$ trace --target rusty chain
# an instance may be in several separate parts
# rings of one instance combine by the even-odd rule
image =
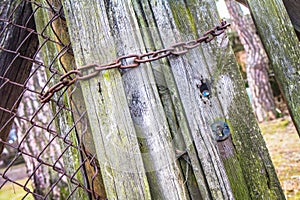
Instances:
[[[103,70],[112,69],[114,68],[125,69],[138,67],[140,64],[155,61],[167,57],[171,55],[179,56],[187,53],[188,51],[197,47],[203,42],[208,43],[218,36],[222,34],[230,25],[224,20],[222,20],[220,25],[218,25],[204,33],[203,36],[197,39],[185,42],[181,42],[174,44],[170,47],[146,53],[140,54],[130,54],[122,56],[118,58],[114,61],[110,63],[101,65],[94,63],[81,66],[74,70],[72,70],[61,76],[58,83],[49,88],[44,94],[40,96],[42,103],[49,102],[54,93],[65,87],[68,87],[75,83],[78,80],[86,80],[96,76]],[[126,62],[123,61],[128,61],[129,59],[133,60],[131,63],[124,65],[121,64]],[[82,73],[90,70],[88,69],[93,69],[93,71],[87,74]],[[75,75],[73,77],[70,75]]]

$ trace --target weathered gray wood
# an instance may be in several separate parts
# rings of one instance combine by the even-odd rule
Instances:
[[[16,85],[15,83],[23,85],[29,76],[32,63],[28,60],[20,58],[19,54],[30,59],[34,56],[38,43],[37,36],[29,31],[9,24],[6,20],[21,26],[25,26],[33,31],[35,30],[35,24],[32,15],[32,11],[30,3],[26,2],[21,2],[13,0],[4,0],[0,2],[0,19],[1,17],[0,26],[0,95],[1,99],[0,104],[0,129],[1,131],[0,136],[1,140],[6,141],[13,122],[14,114],[18,107],[22,93],[24,88]],[[2,153],[3,147],[3,143],[0,143],[0,154]],[[7,112],[11,110],[11,113]],[[18,52],[13,53],[14,51]]]
[[[299,42],[296,37],[292,24],[291,24],[287,13],[281,0],[268,0],[264,1],[254,0],[248,0],[248,4],[250,8],[253,18],[260,36],[273,67],[276,79],[285,97],[290,113],[299,135],[300,137],[300,65],[300,53]]]
[[[178,77],[188,77],[189,83],[185,88],[195,87],[200,74],[211,82],[212,88],[211,108],[204,104],[196,93],[193,93],[198,102],[198,108],[202,116],[202,122],[206,128],[201,130],[201,135],[212,134],[209,126],[215,121],[220,119],[225,120],[229,123],[231,129],[233,142],[229,140],[218,143],[218,148],[222,158],[235,198],[239,199],[256,198],[253,191],[259,191],[260,197],[267,197],[269,193],[276,191],[279,198],[283,196],[276,175],[269,156],[250,107],[245,92],[243,82],[241,78],[232,52],[228,45],[228,40],[220,37],[217,42],[206,45],[201,45],[202,49],[197,53],[187,55],[191,67],[187,71],[188,76],[183,76],[178,73]],[[185,20],[183,14],[178,14],[179,24],[185,28],[179,29],[181,33],[189,34],[186,30],[189,26],[191,32],[196,29],[199,35],[205,31],[209,25],[218,23],[218,17],[214,11],[215,5],[213,1],[207,1],[200,3],[196,3],[193,1],[186,1],[187,7],[192,15]],[[252,170],[263,170],[266,168],[267,173],[258,174],[254,174]],[[180,8],[184,4],[174,5],[175,10]],[[246,144],[242,149],[235,149],[241,144]],[[246,165],[245,161],[242,157],[248,160]],[[268,185],[269,178],[272,184]],[[256,147],[258,141],[261,145]],[[249,150],[247,145],[252,146]],[[255,132],[252,127],[256,127]],[[195,137],[195,141],[200,140]],[[249,177],[253,178],[249,182]],[[172,13],[181,13],[174,11]],[[179,70],[174,67],[173,70]],[[254,139],[250,138],[250,134]],[[206,142],[206,146],[210,143]]]
[[[232,198],[232,195],[229,183],[216,148],[213,144],[212,141],[210,126],[214,119],[209,104],[204,104],[200,99],[199,90],[196,85],[200,83],[203,74],[203,78],[209,78],[203,73],[201,73],[192,67],[195,66],[200,67],[204,65],[204,60],[198,57],[199,53],[195,51],[187,55],[192,55],[195,57],[173,57],[169,59],[172,68],[172,72],[175,80],[189,126],[190,132],[197,148],[198,154],[212,198]],[[180,1],[168,3],[164,1],[158,2],[151,2],[151,9],[155,18],[162,39],[165,47],[180,41],[185,41],[189,39],[195,38],[196,27],[193,27],[191,14],[198,14],[190,10],[186,9],[186,5]],[[208,115],[208,120],[204,120],[205,111]],[[209,25],[202,28],[202,31],[209,29]],[[192,3],[188,9],[192,9],[196,5]],[[200,110],[200,106],[206,107],[206,111]],[[222,117],[216,113],[218,120]],[[219,113],[222,110],[216,107],[216,109]],[[192,143],[187,143],[187,148]],[[209,134],[200,134],[205,132]]]
[[[187,122],[185,119],[185,115],[180,101],[175,82],[174,83],[173,76],[169,69],[167,60],[163,59],[160,61],[152,62],[151,64],[155,79],[159,92],[161,100],[163,103],[165,112],[168,119],[169,127],[172,133],[174,145],[177,153],[184,153],[187,149],[189,155],[184,154],[179,160],[180,161],[182,170],[184,174],[189,193],[191,199],[210,199],[210,193],[209,188],[206,187],[206,182],[201,165],[198,159],[195,146],[191,145],[187,147],[185,143],[192,144],[192,138],[191,138]],[[143,39],[147,50],[162,49],[163,47],[157,27],[155,27],[155,19],[148,4],[146,3],[141,4],[136,1],[132,1],[135,13],[143,35]]]
[[[127,99],[131,114],[135,127],[136,132],[139,142],[142,147],[142,155],[149,183],[152,198],[157,199],[183,199],[187,198],[183,179],[180,175],[180,171],[177,164],[172,144],[172,140],[167,122],[157,89],[151,67],[148,63],[139,67],[123,73],[122,78]],[[116,45],[117,55],[146,52],[142,36],[133,12],[131,2],[126,0],[126,1],[113,2],[105,8],[110,11],[108,16],[110,25],[115,25],[113,32],[117,35]],[[117,14],[118,18],[113,17]]]
[[[116,70],[104,71],[100,76],[88,81],[81,81],[82,88],[88,113],[88,117],[92,125],[91,129],[93,133],[98,158],[108,199],[151,199],[150,191],[141,155],[139,149],[139,144],[136,137],[136,132],[132,121],[123,87],[121,76]],[[64,1],[65,8],[70,30],[73,47],[77,65],[96,62],[101,63],[110,62],[116,58],[117,54],[107,13],[112,12],[104,2],[88,1]],[[120,20],[120,11],[115,13],[115,17]],[[117,25],[111,24],[112,27]],[[100,88],[98,82],[100,82]]]
[[[300,11],[299,13],[300,7],[300,1],[296,0],[282,0],[283,3],[288,13],[290,19],[296,32],[296,36],[297,34],[299,41],[300,39]],[[235,0],[238,2],[242,4],[247,7],[248,7],[248,5],[247,0]]]
[[[249,143],[250,148],[244,146],[235,153],[233,143],[229,140],[218,144],[219,149],[233,190],[234,196],[238,199],[254,198],[256,194],[252,191],[258,191],[260,196],[268,196],[268,175],[264,175],[254,174],[252,170],[264,169],[264,165],[268,165],[267,170],[271,175],[272,184],[270,189],[279,192],[278,196],[282,195],[276,175],[273,167],[270,163],[270,158],[266,152],[266,148],[257,126],[246,96],[244,90],[241,78],[234,60],[233,54],[228,50],[228,43],[227,38],[223,43],[219,41],[213,45],[203,45],[204,47],[202,51],[195,50],[187,55],[188,59],[184,58],[169,58],[173,74],[169,76],[166,69],[163,76],[168,77],[174,76],[182,102],[187,120],[197,147],[199,156],[208,180],[209,189],[214,197],[225,198],[230,198],[231,194],[226,181],[227,179],[218,160],[219,159],[210,136],[212,133],[209,126],[216,120],[221,119],[228,121],[231,126],[232,132],[240,136],[235,139],[235,146],[244,143]],[[170,6],[167,1],[150,1],[150,7],[147,2],[143,2],[142,7],[144,8],[140,13],[145,19],[140,25],[159,26],[159,35],[163,40],[165,48],[166,47],[176,42],[184,41],[195,37],[202,34],[213,24],[217,23],[217,16],[213,11],[215,6],[213,2],[203,2],[198,4],[193,1],[186,1],[186,5],[182,1],[170,2]],[[202,101],[199,96],[199,91],[196,86],[201,78],[201,75],[211,81],[213,87],[215,88],[210,102],[212,107]],[[176,104],[178,97],[175,90],[169,87],[176,108],[180,108],[180,104]],[[262,143],[261,146],[255,147],[257,142],[249,138],[250,133]],[[158,37],[154,36],[152,41],[160,48]],[[246,159],[251,160],[251,168],[246,160],[240,159],[240,155],[245,155]],[[218,164],[221,175],[213,171]],[[166,80],[170,87],[172,83],[172,78]],[[241,112],[237,112],[241,106],[245,108]],[[247,180],[249,177],[253,177],[252,181]],[[186,139],[187,145],[192,144]],[[207,158],[202,153],[207,152]],[[214,161],[209,161],[211,155]],[[262,162],[256,162],[257,159],[262,160]],[[204,186],[198,182],[200,188]],[[256,127],[255,132],[251,127]],[[223,194],[217,193],[222,190]],[[245,121],[241,120],[242,115]],[[189,155],[194,155],[190,151]],[[214,189],[219,187],[224,189]],[[156,27],[150,27],[151,30]],[[217,182],[222,179],[221,183]],[[180,121],[184,120],[180,117]],[[214,162],[212,166],[210,162]]]
[[[138,69],[125,70],[120,74],[116,69],[103,71],[96,77],[80,82],[82,88],[99,160],[105,187],[109,199],[121,198],[138,199],[158,198],[189,199],[245,199],[274,198],[283,196],[273,167],[247,98],[237,66],[226,39],[220,38],[210,44],[205,44],[184,56],[172,56],[166,60],[141,65]],[[66,0],[64,3],[77,66],[90,63],[109,63],[121,55],[142,52],[169,46],[177,42],[185,41],[201,35],[207,30],[218,23],[214,1],[195,2],[194,1],[90,1]],[[189,185],[185,188],[177,163],[169,165],[174,161],[169,148],[187,150],[187,160],[190,160],[196,182],[198,190]],[[229,123],[233,137],[221,142],[215,142],[211,126],[217,120],[223,120]],[[201,83],[202,75],[212,86],[210,101],[201,99],[197,85]],[[174,139],[174,147],[170,142],[170,133],[166,125],[166,118],[169,121],[172,133],[180,136]],[[190,193],[185,197],[184,193],[187,188],[197,192],[198,198]],[[155,136],[158,130],[160,139],[151,143],[150,133]],[[162,148],[166,151],[163,158],[159,152],[152,148]],[[159,171],[156,167],[162,163],[167,165]],[[160,101],[158,91],[165,98]],[[162,103],[166,109],[162,112]],[[170,170],[167,176],[165,169]],[[158,171],[144,171],[153,169]],[[171,122],[175,119],[178,123]],[[177,138],[183,138],[182,142]]]
[[[84,159],[88,158],[85,156],[90,156],[85,165],[86,175],[89,182],[89,185],[98,198],[102,199],[106,199],[106,193],[102,179],[101,170],[99,166],[99,162],[97,158],[94,158],[91,162],[90,158],[96,155],[96,151],[92,133],[90,123],[86,114],[86,109],[82,92],[81,88],[79,84],[77,84],[75,89],[72,90],[71,103],[71,107],[73,111],[73,118],[75,122],[77,122],[75,129],[78,134],[80,142],[81,142],[80,147],[89,155],[82,155]],[[73,55],[67,60],[71,60],[75,62]],[[97,169],[94,168],[97,167]]]
[[[188,149],[188,153],[192,164],[194,168],[194,173],[197,173],[196,177],[198,185],[201,191],[202,198],[206,199],[210,199],[210,192],[205,183],[206,181],[202,174],[201,165],[199,166],[197,155],[194,150],[195,147],[191,146],[192,140],[189,135],[189,130],[186,124],[186,121],[184,116],[185,114],[182,107],[180,102],[178,102],[179,97],[174,81],[166,63],[162,63],[162,68],[160,69],[155,68],[155,72],[157,79],[161,78],[157,76],[165,76],[167,80],[169,88],[158,82],[158,87],[165,90],[169,90],[172,95],[176,112],[180,126],[180,130],[175,134],[180,134],[181,131],[185,138],[186,146],[182,149],[178,146],[177,148],[183,150]],[[172,30],[171,25],[168,24],[169,22],[174,23],[174,19],[166,17],[172,15],[170,10],[165,10],[162,2],[156,2],[151,5],[149,5],[145,2],[142,3],[143,9],[140,13],[139,20],[143,20],[142,25],[149,25],[150,32],[154,32],[153,29],[155,30],[156,28],[154,24],[158,21],[158,27],[160,31],[160,35],[165,42],[165,47],[175,43],[174,37],[171,33],[178,30]],[[159,39],[159,35],[152,34],[151,37],[154,42],[154,46],[158,49],[163,47]],[[219,194],[219,198],[223,195],[220,193],[214,192],[215,188],[219,187],[217,182],[216,184],[211,181],[209,181],[212,191],[212,196],[216,198]],[[182,10],[178,12],[184,12],[182,21],[185,21],[188,14],[184,9],[183,11],[184,6],[177,8]],[[209,167],[205,168],[208,179],[211,176],[216,178],[215,174],[211,173],[207,173]],[[206,157],[201,157],[204,159],[200,159],[205,163],[209,163],[210,158]],[[179,84],[182,90],[186,91],[185,85],[181,82]],[[186,37],[184,38],[180,38],[178,42],[186,40],[191,38]],[[185,101],[186,106],[190,106],[191,101]],[[183,73],[178,77],[185,77]],[[207,164],[213,169],[213,165]],[[163,70],[166,74],[161,74]],[[187,33],[190,37],[191,32]],[[136,12],[138,12],[138,7],[137,6]],[[185,98],[189,98],[188,94]],[[165,3],[167,8],[169,6]],[[193,113],[191,116],[194,117]],[[141,19],[144,17],[146,19]],[[151,12],[153,9],[153,13]],[[177,10],[173,12],[177,12]]]

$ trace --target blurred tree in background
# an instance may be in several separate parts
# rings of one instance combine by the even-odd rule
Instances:
[[[269,61],[259,37],[256,32],[256,29],[252,20],[249,15],[244,15],[239,4],[233,0],[225,0],[226,5],[230,14],[233,25],[239,36],[240,40],[243,45],[247,55],[246,70],[248,85],[250,90],[250,94],[251,104],[258,120],[260,122],[270,119],[275,119],[275,105],[274,98],[271,86],[269,80],[268,70],[269,66]]]

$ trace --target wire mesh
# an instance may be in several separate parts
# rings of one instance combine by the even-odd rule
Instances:
[[[105,199],[105,194],[101,193],[101,182],[99,174],[99,170],[92,145],[85,143],[90,136],[86,134],[88,127],[84,108],[74,105],[74,99],[79,98],[77,93],[73,99],[76,84],[59,91],[52,97],[50,102],[41,102],[40,98],[42,94],[59,80],[60,76],[70,70],[74,69],[72,49],[67,34],[66,20],[64,16],[62,7],[58,1],[32,1],[26,0],[18,1],[9,0],[0,2],[0,95],[1,99],[0,106],[0,150],[1,154],[0,163],[0,191],[8,191],[10,186],[23,199]]]

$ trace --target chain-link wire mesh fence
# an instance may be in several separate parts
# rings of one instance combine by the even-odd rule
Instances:
[[[0,134],[1,138],[0,145],[1,156],[0,161],[0,188],[3,193],[12,186],[16,194],[22,190],[20,198],[51,199],[83,199],[88,198],[103,199],[105,195],[101,194],[101,190],[96,188],[101,186],[98,174],[98,167],[92,149],[85,149],[84,141],[87,128],[87,122],[85,118],[85,111],[81,108],[76,107],[71,97],[72,91],[76,86],[68,87],[54,95],[49,102],[41,102],[40,96],[58,81],[61,75],[74,68],[72,49],[68,38],[66,22],[61,5],[56,1],[30,1],[26,0],[18,1],[5,0],[0,3],[0,96]],[[51,49],[52,55],[47,50]],[[94,145],[85,145],[90,147]]]

